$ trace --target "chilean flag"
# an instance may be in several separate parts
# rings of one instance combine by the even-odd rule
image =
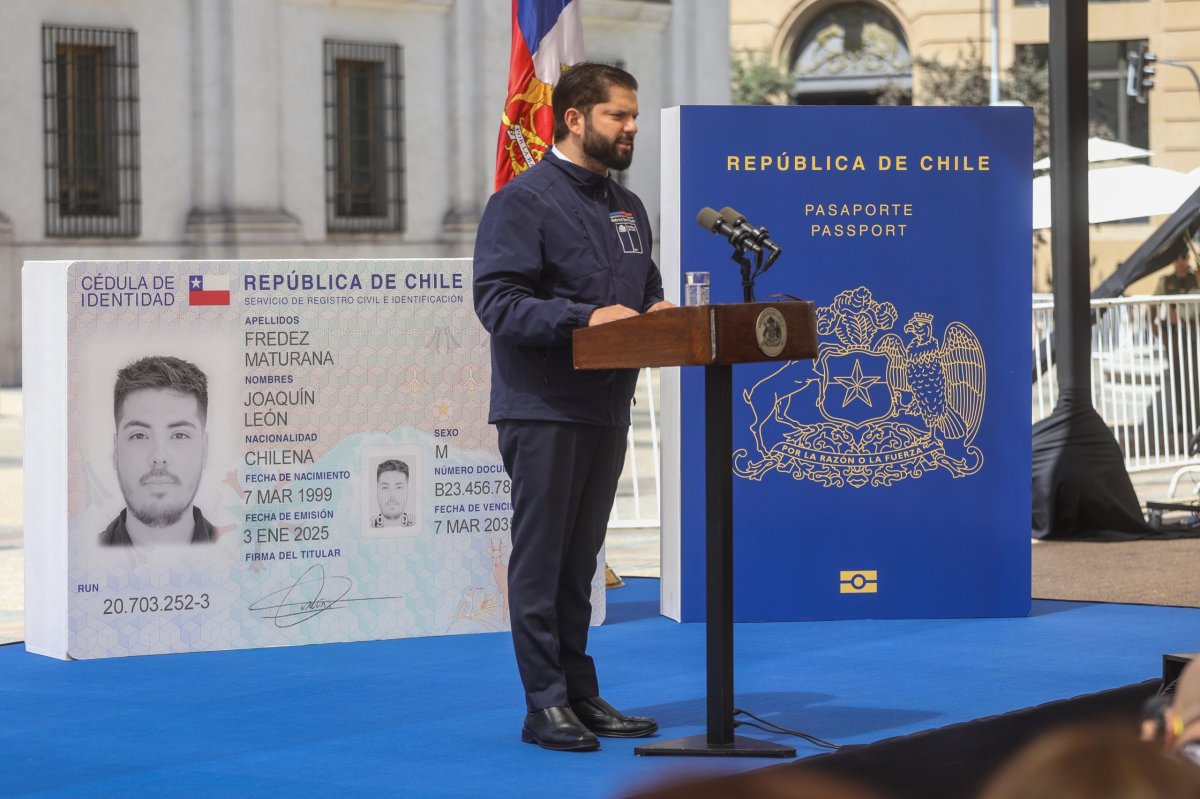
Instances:
[[[515,176],[537,163],[553,143],[552,91],[564,67],[584,59],[580,0],[512,0],[512,38],[507,100],[503,111],[498,143],[495,188],[499,189]]]
[[[202,275],[190,275],[189,280],[188,300],[190,306],[217,306],[230,304],[230,282],[228,276]]]

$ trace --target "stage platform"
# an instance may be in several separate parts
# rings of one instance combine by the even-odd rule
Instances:
[[[0,796],[252,796],[559,797],[615,797],[672,774],[731,772],[776,765],[773,760],[701,760],[634,757],[635,741],[605,739],[599,753],[547,753],[518,739],[523,706],[507,633],[68,663],[28,654],[20,644],[0,647]],[[1152,680],[1160,675],[1163,652],[1195,651],[1200,640],[1200,609],[1037,601],[1030,618],[908,621],[866,621],[738,625],[736,673],[737,705],[772,721],[842,744],[866,744]],[[609,593],[609,619],[591,638],[606,698],[623,709],[659,719],[661,740],[704,731],[704,626],[680,625],[658,616],[658,582],[631,578],[627,587]],[[824,751],[792,738],[802,759]],[[738,732],[779,741],[790,740],[743,728]]]

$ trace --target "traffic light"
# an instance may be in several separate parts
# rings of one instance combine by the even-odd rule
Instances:
[[[1153,88],[1156,71],[1155,64],[1158,58],[1153,54],[1145,51],[1142,55],[1140,89],[1136,99],[1145,104],[1148,91]]]
[[[1146,103],[1149,90],[1153,88],[1156,69],[1157,56],[1147,51],[1146,45],[1142,44],[1137,51],[1128,53],[1127,94],[1136,98],[1141,103]]]

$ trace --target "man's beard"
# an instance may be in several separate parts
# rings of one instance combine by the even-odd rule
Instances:
[[[188,497],[180,503],[172,504],[162,504],[171,500],[167,499],[147,505],[137,504],[139,500],[122,487],[126,497],[127,508],[130,514],[147,527],[156,528],[162,528],[169,527],[179,521],[185,512],[191,507],[195,494],[194,488]],[[154,476],[158,477],[167,476],[174,478],[177,484],[181,482],[173,475],[160,472],[152,472],[144,477]]]
[[[171,507],[154,509],[140,508],[128,504],[128,511],[139,521],[151,528],[163,528],[170,527],[181,519],[184,512],[192,504],[189,502],[182,507]]]
[[[402,518],[404,511],[404,507],[401,503],[394,501],[388,501],[381,506],[381,514],[385,519],[393,520]]]
[[[610,140],[591,127],[590,123],[585,123],[585,127],[582,145],[584,154],[612,170],[623,171],[630,166],[633,155],[633,138],[624,134],[619,135],[615,140]],[[624,142],[630,145],[628,152],[623,152],[618,149],[618,144]]]

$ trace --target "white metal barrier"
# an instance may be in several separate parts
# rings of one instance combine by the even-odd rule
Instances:
[[[1198,348],[1200,341],[1200,294],[1170,297],[1134,297],[1092,301],[1092,401],[1121,446],[1128,471],[1155,469],[1195,463],[1200,457],[1188,453],[1191,442],[1200,425],[1200,382]],[[1052,301],[1034,298],[1032,334],[1034,370],[1032,417],[1035,422],[1049,415],[1059,395],[1052,353],[1048,341],[1054,329]]]
[[[655,528],[660,526],[661,473],[658,394],[659,382],[659,368],[649,368],[641,370],[629,434],[626,460],[609,524],[609,529]]]

